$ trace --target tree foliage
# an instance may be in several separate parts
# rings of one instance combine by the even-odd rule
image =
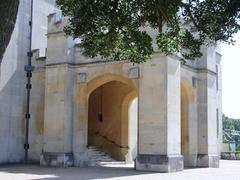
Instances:
[[[227,142],[231,141],[229,142],[235,142],[237,145],[239,150],[240,146],[240,119],[234,119],[230,118],[227,116],[223,114],[223,141]]]
[[[64,15],[69,17],[69,24],[65,29],[66,34],[75,37],[80,37],[82,40],[81,45],[85,50],[85,54],[91,57],[100,56],[104,58],[110,58],[116,60],[129,60],[132,62],[140,63],[150,59],[153,52],[153,42],[156,42],[158,46],[158,51],[167,55],[170,55],[181,52],[184,60],[188,59],[192,60],[201,57],[200,49],[202,45],[210,44],[222,41],[229,43],[233,43],[233,34],[237,32],[240,28],[240,0],[103,0],[57,0],[57,3],[61,9]],[[147,26],[158,31],[157,37],[150,36]]]
[[[233,130],[240,131],[240,119],[234,119],[230,118],[227,116],[223,114],[223,130]]]
[[[14,28],[19,4],[19,0],[2,0],[0,4],[0,26],[0,62],[1,62],[3,55],[10,40],[12,32]]]

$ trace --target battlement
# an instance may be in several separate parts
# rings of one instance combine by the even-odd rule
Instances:
[[[44,68],[45,66],[46,61],[46,57],[41,57],[40,55],[40,51],[39,49],[35,49],[33,50],[32,51],[32,55],[33,53],[32,59],[32,63],[35,68],[35,70],[37,69]]]
[[[50,34],[55,33],[59,33],[63,32],[64,26],[66,26],[68,22],[68,18],[67,17],[63,17],[61,11],[60,12],[59,10],[54,13],[50,14],[48,17],[48,29],[47,33]]]

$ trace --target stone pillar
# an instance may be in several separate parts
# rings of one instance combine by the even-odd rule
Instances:
[[[46,78],[45,101],[44,128],[44,141],[43,154],[41,158],[41,165],[65,166],[64,167],[73,165],[72,144],[72,88],[71,90],[72,84],[71,80],[72,72],[67,65],[59,65],[55,67],[48,67],[46,70]]]
[[[74,86],[74,112],[73,125],[74,123],[73,130],[73,146],[74,162],[74,166],[84,167],[88,166],[88,154],[87,150],[88,140],[88,102],[87,85],[87,81],[86,83],[87,78],[87,74],[85,73],[78,73],[76,76]]]
[[[55,21],[54,15],[49,16],[48,41],[48,46],[46,64],[45,98],[44,123],[44,142],[43,153],[39,162],[43,165],[62,166],[66,167],[73,165],[72,140],[72,133],[73,127],[72,123],[73,115],[73,71],[69,64],[72,60],[73,43],[71,38],[67,38],[62,31],[64,23],[60,24]]]
[[[138,156],[136,160],[136,169],[139,170],[163,172],[171,172],[183,170],[183,158],[180,154],[181,145],[180,117],[180,62],[169,57],[158,55],[154,55],[153,60],[149,63],[143,64],[141,67],[139,87],[139,129]]]
[[[216,89],[216,76],[213,72],[209,71],[205,72],[203,72],[199,74],[198,86],[199,86],[198,91],[198,97],[199,101],[198,108],[198,149],[197,166],[200,167],[219,167],[218,141],[217,134],[217,119],[216,108],[217,110],[216,101],[217,96]]]
[[[216,53],[221,51],[218,46],[211,46],[202,48],[203,56],[198,62],[198,67],[199,71],[198,78],[198,89],[197,87],[198,95],[198,146],[197,167],[219,167],[219,153],[218,151],[219,147],[219,143],[217,127],[218,126],[217,119],[217,114],[218,104],[221,106],[221,97],[216,96],[221,88],[221,84],[217,84],[217,79],[216,66],[218,62],[218,53]],[[221,109],[219,109],[219,114],[221,117]],[[217,88],[218,85],[220,89]]]

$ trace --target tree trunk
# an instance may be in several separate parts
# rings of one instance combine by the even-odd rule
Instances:
[[[4,0],[0,2],[0,63],[1,63],[3,55],[6,49],[11,38],[12,33],[15,25],[18,9],[19,4],[19,0]]]

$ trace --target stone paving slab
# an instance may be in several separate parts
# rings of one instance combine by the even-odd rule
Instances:
[[[173,173],[169,174],[165,173],[143,172],[136,171],[129,167],[121,165],[119,166],[115,165],[111,167],[102,167],[80,168],[57,168],[43,167],[31,165],[27,166],[21,165],[11,165],[0,166],[0,180],[37,180],[35,179],[44,180],[97,180],[101,179],[122,180],[181,180],[240,180],[240,161],[221,161],[221,167],[217,169],[209,169],[205,168],[197,169],[187,169],[182,172]]]

